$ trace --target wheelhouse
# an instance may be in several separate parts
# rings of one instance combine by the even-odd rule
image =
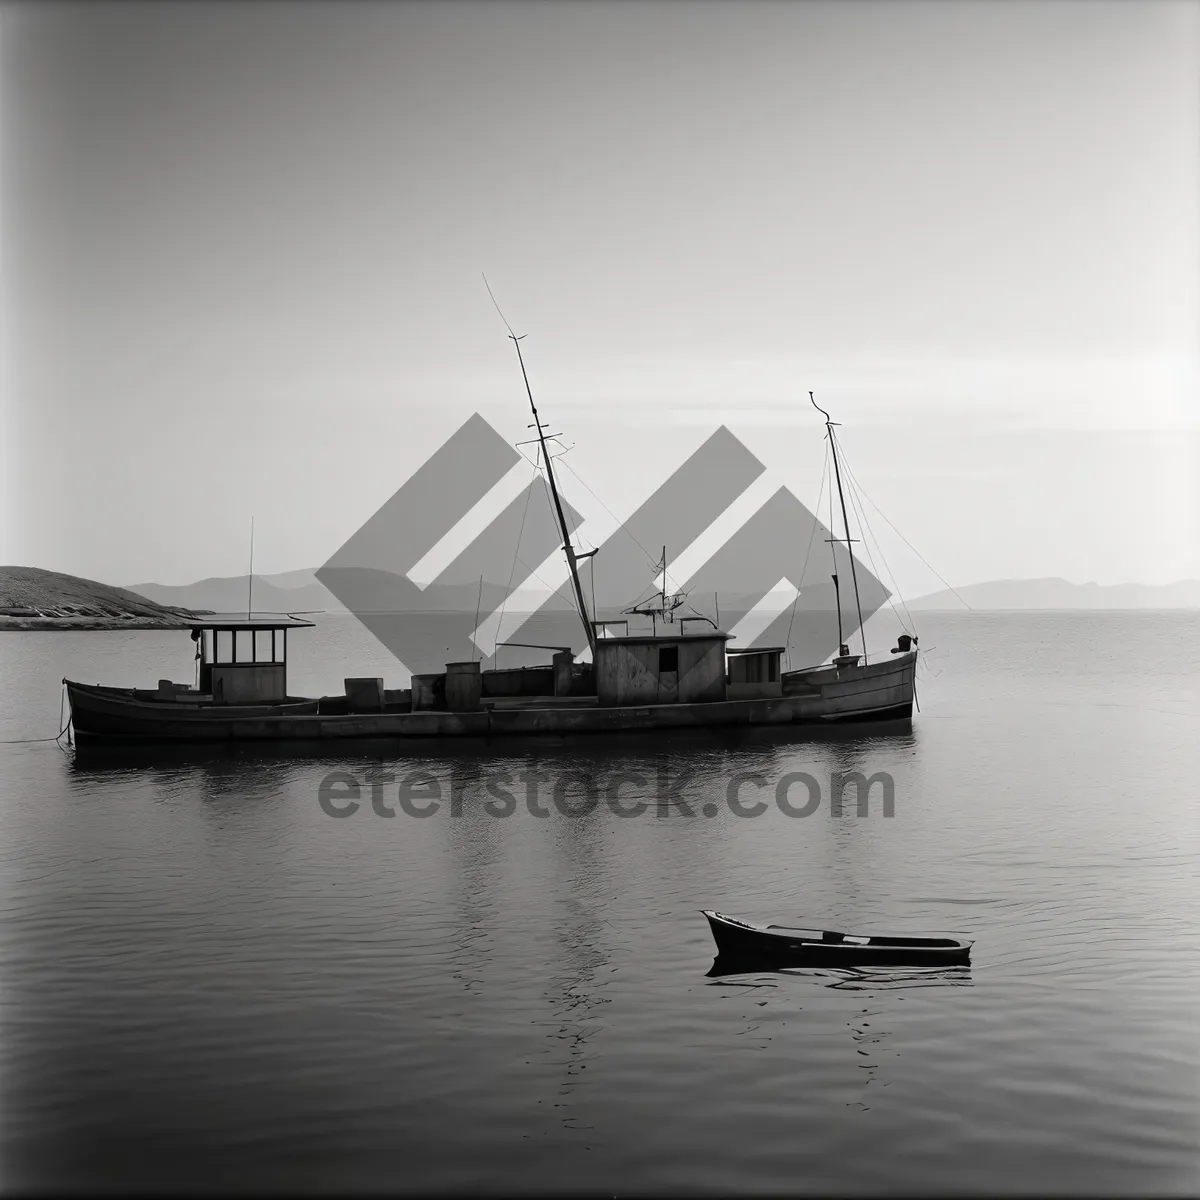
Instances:
[[[211,696],[214,704],[279,703],[287,698],[287,633],[292,629],[313,627],[313,623],[295,617],[247,616],[216,616],[191,623],[191,637],[197,643],[198,691]]]

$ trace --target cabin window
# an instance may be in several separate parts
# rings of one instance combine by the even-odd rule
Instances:
[[[254,635],[254,663],[270,663],[274,661],[273,656],[272,640],[273,630],[255,630]]]
[[[216,645],[214,661],[220,663],[227,663],[233,661],[233,635],[231,630],[217,630],[215,633]]]
[[[659,651],[659,673],[678,672],[678,647],[662,647]]]
[[[273,630],[273,661],[280,663],[285,662],[286,652],[286,629]]]
[[[242,663],[250,663],[254,662],[253,643],[254,630],[237,630],[235,634],[235,662]]]

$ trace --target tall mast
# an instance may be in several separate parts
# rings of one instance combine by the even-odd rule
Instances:
[[[249,558],[248,583],[247,620],[250,621],[252,610],[253,557],[254,535],[254,519],[252,515],[250,530],[250,553]]]
[[[845,536],[842,540],[846,542],[854,589],[859,626],[860,639],[862,639],[864,666],[867,662],[867,652],[854,557],[852,551],[848,519],[838,461],[836,442],[833,429],[837,423],[833,422],[826,411],[816,404],[812,391],[809,391],[810,400],[815,408],[823,414],[831,449],[842,516]],[[839,606],[839,626],[840,624],[840,604]]]
[[[577,568],[577,559],[582,556],[576,555],[561,503],[550,456],[546,446],[544,427],[538,416],[519,343],[522,338],[510,332],[509,337],[514,342],[533,416],[554,506],[581,620],[584,626],[589,649],[595,653],[595,632],[589,616]]]

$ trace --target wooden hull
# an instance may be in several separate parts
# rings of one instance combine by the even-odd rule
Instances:
[[[862,937],[811,930],[788,929],[776,926],[761,927],[709,910],[702,910],[708,919],[721,960],[765,966],[827,966],[858,967],[876,965],[915,965],[944,966],[969,964],[971,942],[956,939],[879,936]]]
[[[562,703],[548,697],[531,699],[511,708],[498,704],[473,712],[421,711],[414,712],[320,713],[318,700],[298,700],[276,705],[238,706],[190,705],[185,702],[136,699],[131,691],[67,682],[76,741],[78,745],[215,742],[300,742],[389,739],[491,738],[629,733],[639,731],[820,725],[832,722],[892,722],[912,718],[911,662],[908,669],[908,689],[903,686],[904,669],[893,662],[861,668],[855,678],[821,680],[813,687],[776,697],[698,703],[603,707],[574,698]]]
[[[914,697],[917,651],[913,650],[863,665],[839,667],[825,666],[784,673],[781,678],[783,696],[801,699],[804,717],[822,721],[861,720],[876,712],[894,712],[907,709],[910,716]]]
[[[223,706],[208,704],[190,704],[185,701],[157,701],[136,698],[132,689],[116,689],[65,681],[71,708],[71,720],[76,742],[169,742],[224,741],[231,737],[230,730],[247,721],[287,721],[302,715],[317,714],[319,701],[313,699],[299,699],[271,705]]]

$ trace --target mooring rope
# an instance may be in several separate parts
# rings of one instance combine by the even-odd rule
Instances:
[[[59,744],[64,734],[68,734],[68,746],[73,744],[69,734],[72,722],[72,715],[65,712],[66,700],[66,686],[64,681],[60,697],[60,730],[56,736],[37,738],[1,739],[0,744],[38,744],[54,742]],[[64,714],[66,718],[65,725],[63,722]]]

